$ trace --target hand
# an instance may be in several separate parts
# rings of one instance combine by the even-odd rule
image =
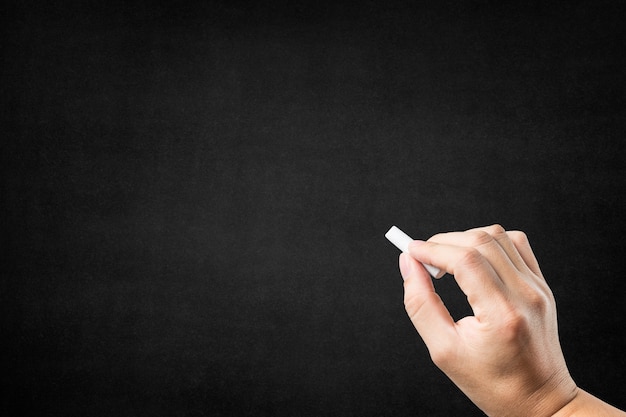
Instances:
[[[555,302],[526,237],[522,232],[506,231],[497,225],[489,227],[436,235],[426,242],[416,241],[410,245],[410,255],[401,254],[400,267],[405,283],[405,306],[410,319],[428,347],[432,360],[477,406],[490,416],[552,416],[574,400],[579,392],[567,369],[559,343]],[[455,323],[435,290],[429,274],[417,260],[440,268],[444,272],[452,274],[467,297],[474,314]]]

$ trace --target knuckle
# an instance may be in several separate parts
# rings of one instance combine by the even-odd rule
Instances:
[[[423,293],[416,293],[412,294],[406,294],[404,298],[405,309],[409,317],[414,319],[418,317],[423,308],[427,301],[427,297],[425,297]]]
[[[517,246],[523,246],[528,244],[528,239],[527,234],[521,231],[509,231],[507,232],[506,232],[509,237],[510,240],[514,242]]]
[[[547,300],[546,296],[542,293],[537,291],[533,291],[528,297],[528,301],[527,301],[530,307],[534,310],[543,310],[547,304]]]
[[[433,297],[439,297],[434,293],[414,292],[416,293],[405,293],[404,302],[406,311],[409,317],[415,320],[419,320],[424,314],[425,307]]]
[[[515,315],[508,318],[505,322],[503,326],[502,333],[502,339],[507,342],[516,341],[522,340],[528,337],[529,333],[529,327],[528,321],[523,318],[519,315]]]
[[[449,343],[446,343],[429,350],[430,357],[434,364],[441,369],[446,369],[450,367],[450,364],[454,363],[456,354],[456,350],[455,350],[453,345]]]
[[[475,231],[471,232],[471,238],[472,246],[481,246],[489,243],[493,240],[493,236],[485,230],[478,230],[480,231]]]
[[[468,269],[474,269],[479,266],[483,263],[483,258],[481,253],[477,249],[473,248],[466,248],[463,254],[457,264],[457,266],[461,266]]]
[[[500,236],[507,233],[504,227],[499,224],[494,224],[486,228],[487,232],[493,236]]]
[[[545,312],[551,303],[551,293],[547,287],[540,284],[536,284],[527,282],[518,289],[524,302],[528,307],[530,311],[541,313]]]
[[[503,341],[508,342],[518,341],[527,338],[530,333],[530,324],[528,320],[520,310],[512,308],[503,315],[503,319],[501,331],[500,333]]]

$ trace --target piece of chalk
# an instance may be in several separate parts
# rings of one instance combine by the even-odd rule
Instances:
[[[409,252],[408,248],[409,244],[414,240],[401,230],[393,225],[385,235],[385,237],[399,249],[403,252],[407,253]],[[426,269],[433,277],[437,277],[440,273],[440,269],[430,265],[423,264]]]

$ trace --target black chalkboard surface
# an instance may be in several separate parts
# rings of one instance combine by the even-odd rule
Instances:
[[[428,5],[364,2],[357,7],[301,2],[251,6],[230,2],[138,4],[81,1],[63,5],[16,2],[5,10],[2,86],[4,126],[2,159],[3,241],[2,306],[4,415],[191,416],[479,416],[480,412],[434,365],[404,311],[396,249],[382,236],[393,223],[416,238],[493,223],[526,231],[557,299],[563,349],[573,377],[581,387],[625,409],[624,208],[624,17],[615,1],[513,5],[484,1]],[[472,312],[450,276],[435,284],[456,319]]]

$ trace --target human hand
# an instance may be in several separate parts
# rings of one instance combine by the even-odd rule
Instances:
[[[410,254],[400,254],[400,267],[404,280],[405,293],[404,302],[410,319],[428,347],[432,360],[473,402],[489,416],[552,416],[571,402],[577,395],[579,390],[568,372],[559,342],[555,301],[524,233],[516,231],[506,231],[498,225],[488,227],[436,235],[426,242],[416,241],[410,245]],[[436,292],[429,274],[418,261],[435,266],[453,275],[462,291],[466,294],[474,315],[455,322]]]

